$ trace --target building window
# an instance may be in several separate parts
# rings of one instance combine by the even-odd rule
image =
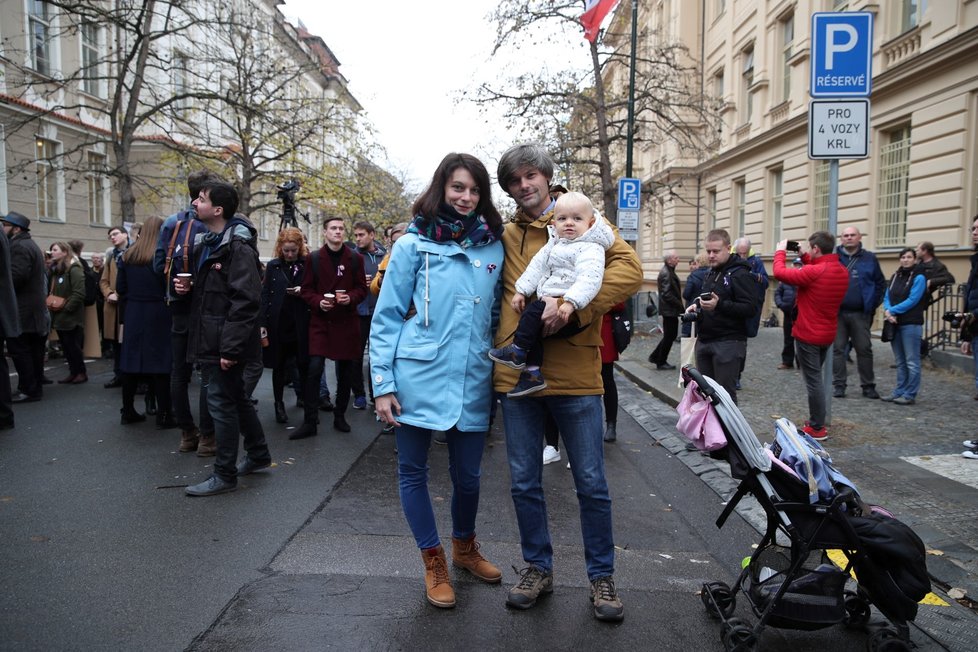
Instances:
[[[848,10],[849,6],[849,0],[833,0],[833,11],[844,11]]]
[[[718,201],[717,190],[714,188],[707,190],[707,199],[706,232],[707,232],[716,228],[717,204]]]
[[[44,75],[51,75],[51,24],[52,12],[48,3],[40,0],[28,0],[28,11],[29,33],[31,52],[31,65],[34,70]]]
[[[269,218],[268,215],[262,215],[259,219],[259,236],[261,240],[269,240],[269,235],[268,222]]]
[[[813,231],[824,231],[828,230],[829,220],[830,164],[828,160],[820,160],[815,163],[815,179],[813,197]]]
[[[94,225],[109,226],[106,198],[107,180],[105,173],[105,165],[106,159],[105,155],[95,152],[88,152],[87,170],[88,202],[89,224]]]
[[[100,29],[96,23],[86,22],[81,25],[80,36],[81,43],[82,75],[83,79],[82,86],[84,92],[94,96],[101,97],[100,50]]]
[[[789,62],[793,54],[794,23],[793,14],[788,16],[781,21],[782,45],[782,101],[789,101],[791,92],[791,66]]]
[[[753,110],[753,97],[750,88],[753,84],[754,78],[754,49],[752,44],[748,49],[743,51],[742,55],[743,63],[742,80],[741,101],[742,107],[743,123],[747,123],[751,121]]]
[[[725,0],[714,0],[715,6],[715,16],[718,17],[724,13],[725,9],[725,4],[726,4]]]
[[[41,138],[36,139],[36,162],[37,214],[39,219],[56,220],[60,219],[58,171],[56,166],[57,158],[57,143]]]
[[[186,94],[189,88],[189,64],[187,56],[181,53],[176,53],[173,55],[172,76],[173,88],[174,94],[177,98],[174,103],[176,109],[185,109],[190,107],[190,103],[189,98],[180,96]]]
[[[724,95],[725,91],[724,72],[722,68],[714,75],[713,82],[713,92],[717,100],[722,103],[725,100]]]
[[[921,17],[926,8],[926,0],[900,0],[900,15],[901,21],[900,30],[902,34],[915,28],[919,25]]]
[[[881,147],[880,158],[877,215],[877,236],[876,243],[877,247],[898,246],[905,244],[907,220],[908,190],[909,181],[911,132],[910,127],[906,126],[885,134],[886,143]]]
[[[783,225],[783,168],[779,168],[771,171],[771,194],[772,242],[778,242],[782,239]]]
[[[746,228],[746,181],[742,179],[734,182],[734,204],[733,217],[736,222],[732,225],[736,235],[732,234],[732,238],[744,237]]]

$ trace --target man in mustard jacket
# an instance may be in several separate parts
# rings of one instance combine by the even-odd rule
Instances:
[[[562,299],[545,297],[544,335],[552,334],[571,321],[588,327],[574,336],[546,341],[543,367],[547,369],[547,388],[526,398],[502,398],[512,493],[520,532],[522,553],[527,566],[521,573],[521,580],[508,594],[507,605],[518,610],[533,607],[540,596],[553,592],[553,551],[547,524],[545,499],[541,484],[543,437],[548,413],[555,418],[570,463],[580,504],[586,564],[595,616],[598,620],[621,621],[624,612],[614,584],[614,546],[612,532],[611,501],[604,472],[601,363],[600,356],[602,316],[615,304],[624,301],[640,288],[643,272],[635,252],[615,231],[615,242],[606,252],[606,267],[601,291],[586,307],[571,314],[569,321],[557,311]],[[510,307],[516,282],[533,256],[547,243],[555,199],[565,189],[551,185],[555,164],[548,152],[535,143],[514,146],[502,155],[497,172],[499,184],[519,205],[514,219],[504,227],[503,298],[495,348],[510,344],[520,316]],[[503,394],[515,385],[518,372],[497,363],[494,372],[494,389]]]

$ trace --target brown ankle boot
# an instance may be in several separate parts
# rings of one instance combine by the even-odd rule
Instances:
[[[451,608],[455,606],[455,597],[448,571],[444,548],[440,545],[435,548],[422,550],[421,552],[426,571],[425,576],[426,593],[427,599],[432,605],[443,608]]]
[[[192,452],[197,450],[199,441],[199,430],[195,427],[189,430],[182,430],[179,451],[180,452]]]
[[[215,433],[203,434],[202,432],[199,436],[199,444],[197,448],[197,457],[204,457],[215,456],[217,450]]]
[[[479,551],[479,546],[474,535],[467,540],[453,538],[453,565],[467,570],[478,579],[488,583],[500,583],[502,575],[499,569],[483,557]]]

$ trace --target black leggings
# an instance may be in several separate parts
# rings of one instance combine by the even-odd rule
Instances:
[[[155,393],[158,414],[173,414],[173,408],[171,403],[170,374],[136,374],[124,373],[122,379],[123,409],[129,412],[135,411],[134,402],[139,382],[144,381],[149,384],[147,394]]]

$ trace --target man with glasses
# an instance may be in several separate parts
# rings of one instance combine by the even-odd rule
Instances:
[[[105,262],[99,284],[101,292],[104,298],[103,313],[103,337],[112,352],[114,377],[103,386],[108,389],[122,387],[121,372],[119,366],[119,355],[121,348],[119,333],[118,295],[116,289],[119,264],[123,254],[130,244],[129,236],[124,226],[113,226],[108,231],[108,239],[112,245],[105,251]]]

